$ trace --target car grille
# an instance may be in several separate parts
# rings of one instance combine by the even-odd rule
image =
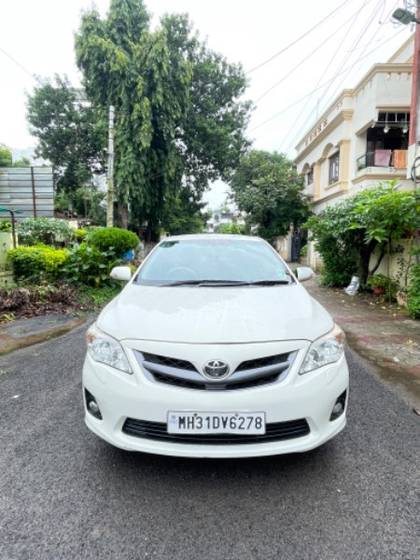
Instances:
[[[283,422],[273,423],[266,424],[266,433],[258,435],[213,434],[168,434],[166,423],[153,422],[127,418],[123,426],[122,430],[125,434],[139,438],[176,443],[193,444],[225,445],[236,444],[246,444],[265,443],[286,440],[305,436],[310,433],[310,429],[306,419],[301,419]]]
[[[135,351],[137,360],[144,370],[150,374],[155,381],[174,386],[192,389],[213,391],[243,389],[272,383],[284,378],[287,374],[295,358],[297,352],[286,353],[248,360],[241,363],[229,377],[221,381],[213,381],[203,377],[194,365],[189,361],[147,353]]]

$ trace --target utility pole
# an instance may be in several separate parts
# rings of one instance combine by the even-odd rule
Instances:
[[[107,227],[112,227],[114,224],[114,106],[110,104],[109,109],[108,136],[108,158],[107,181]]]
[[[416,0],[416,13],[411,12],[408,8],[397,8],[392,15],[393,19],[404,25],[408,25],[415,24],[415,39],[413,59],[412,82],[411,102],[410,113],[410,124],[408,154],[408,169],[407,178],[412,177],[415,184],[417,183],[417,175],[420,138],[420,39],[420,0]]]
[[[420,21],[420,0],[417,0],[417,6],[415,26],[415,38],[413,62],[412,83],[411,109],[410,114],[410,122],[409,145],[411,148],[415,144],[414,153],[414,158],[417,157],[417,148],[420,142],[420,67],[419,69],[420,61],[420,26],[418,22]]]

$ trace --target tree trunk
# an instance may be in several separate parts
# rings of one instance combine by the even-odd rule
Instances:
[[[382,261],[385,254],[385,247],[387,247],[383,244],[381,247],[380,254],[377,261],[376,265],[374,266],[372,270],[369,271],[369,275],[373,275],[377,270]]]
[[[121,227],[125,229],[128,229],[128,207],[126,204],[120,203],[118,205],[118,214],[120,228]]]
[[[159,224],[155,223],[149,221],[147,227],[145,231],[145,241],[149,243],[155,242],[159,242],[160,238],[160,229]]]
[[[359,273],[360,284],[363,289],[366,286],[369,275],[369,269],[370,259],[372,254],[378,242],[374,241],[370,241],[369,243],[362,243],[360,247]]]

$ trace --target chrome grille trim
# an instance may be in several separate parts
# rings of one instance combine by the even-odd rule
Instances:
[[[214,391],[244,389],[280,381],[286,377],[298,351],[241,362],[229,377],[220,381],[211,381],[204,377],[191,362],[168,357],[158,356],[154,360],[154,355],[134,350],[135,355],[138,362],[143,369],[154,381],[180,387],[193,389]],[[258,362],[269,364],[263,366],[246,369],[242,368],[249,364],[257,364]],[[168,364],[178,364],[185,367],[177,367]]]

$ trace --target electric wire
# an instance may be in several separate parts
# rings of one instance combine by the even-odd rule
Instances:
[[[365,43],[361,55],[362,56],[370,44],[374,44],[374,39],[382,26],[386,23],[395,7],[395,3],[391,10],[387,15],[384,21],[382,21],[383,15],[385,10],[386,0],[383,0],[382,5],[382,12],[379,20],[380,24],[371,38],[369,42]],[[367,25],[353,43],[349,51],[353,53],[358,46],[362,38],[370,27],[375,18],[375,10]],[[360,62],[360,58],[353,62],[348,68],[348,72],[340,82],[329,99],[334,99],[337,94],[341,89],[348,75],[357,63]],[[304,125],[288,144],[286,150],[286,154],[292,148],[295,141],[300,137],[304,135],[305,129],[311,128],[305,123]],[[331,82],[322,93],[322,97],[326,99],[327,94],[334,82]],[[339,66],[341,68],[346,60],[346,55]],[[377,4],[378,8],[382,0],[381,0]],[[397,0],[396,4],[398,4],[398,0]]]
[[[351,31],[359,16],[368,4],[370,0],[365,0],[358,10],[352,17],[350,24],[341,42],[341,46],[344,45]],[[328,62],[323,72],[320,76],[315,86],[317,88],[320,84],[323,76],[327,75],[333,63],[340,51],[340,47],[339,49],[335,50],[332,56]],[[292,127],[295,127],[299,123],[301,119],[304,115],[311,101],[312,96],[307,99],[307,101],[304,106],[295,120]],[[292,139],[289,143],[285,151],[287,153],[295,141],[301,134],[302,128],[300,128],[297,134],[294,135]],[[287,134],[280,143],[280,147],[283,145],[288,137]],[[306,128],[306,122],[303,127]]]
[[[336,28],[332,34],[328,35],[328,37],[321,42],[318,46],[311,50],[309,54],[302,58],[298,63],[294,65],[292,69],[287,73],[279,80],[262,93],[256,100],[255,103],[257,104],[264,98],[272,91],[280,85],[296,71],[305,63],[317,52],[323,47],[350,22],[352,21],[355,15],[359,14],[362,8],[359,9],[346,20],[345,20],[343,24]],[[366,0],[365,5],[369,4],[373,0]],[[378,0],[381,2],[384,0]]]
[[[9,53],[1,47],[0,48],[0,52],[1,52],[18,67],[25,73],[38,83],[40,82],[38,77],[31,72],[22,64]]]
[[[331,83],[339,76],[343,74],[348,71],[349,67],[346,67],[330,79],[319,86],[319,87],[312,90],[307,94],[301,97],[289,105],[272,115],[267,119],[258,124],[250,129],[249,132],[251,132],[265,125],[274,120],[279,116],[302,102],[312,95],[313,93],[322,89],[327,85]],[[385,40],[378,44],[378,46],[359,58],[355,61],[358,62],[366,58],[371,54],[384,45],[389,42],[406,30],[402,27],[399,31]]]
[[[325,16],[309,29],[290,43],[275,53],[267,59],[248,70],[245,74],[249,74],[261,68],[272,61],[285,52],[291,48],[319,27],[326,21],[335,14],[345,5],[350,1],[346,0],[340,4],[335,9]]]
[[[348,76],[359,61],[355,61],[352,65],[339,83],[334,90],[333,94],[331,94],[331,98],[334,98],[336,94],[340,91]],[[391,9],[386,16],[385,21],[387,21],[393,12],[395,8],[398,4],[398,0],[393,4]],[[378,26],[370,40],[373,40],[376,36],[384,23],[383,21],[380,26]],[[356,43],[352,48],[356,48],[364,36],[363,32],[356,42]],[[361,56],[366,51],[367,45],[362,51]],[[367,28],[368,30],[370,23]]]

